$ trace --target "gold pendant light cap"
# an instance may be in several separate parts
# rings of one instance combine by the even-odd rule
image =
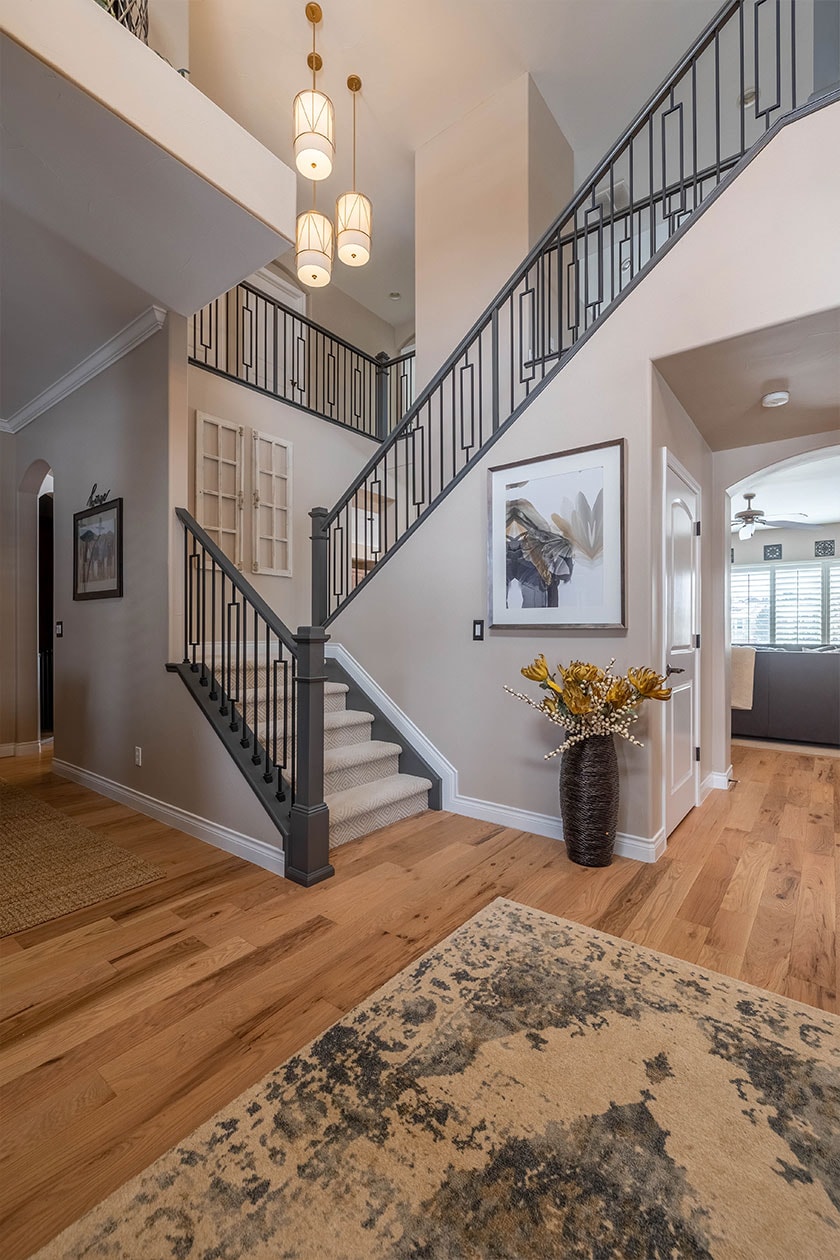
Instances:
[[[314,2],[310,2],[306,4],[305,11],[306,17],[309,22],[313,24],[320,23],[323,15],[321,5]]]
[[[359,91],[362,86],[362,81],[358,75],[350,75],[347,80],[347,86],[350,91],[354,93]]]
[[[312,51],[307,55],[307,64],[310,69],[316,72],[320,71],[322,69],[323,63],[320,53]]]

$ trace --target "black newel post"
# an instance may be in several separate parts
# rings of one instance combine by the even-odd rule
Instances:
[[[329,811],[324,799],[324,645],[329,637],[322,627],[300,627],[294,641],[297,645],[296,768],[295,798],[290,815],[291,828],[286,853],[285,875],[292,881],[307,887],[327,879],[335,873],[329,861]]]
[[[312,572],[311,576],[312,590],[312,621],[314,626],[325,626],[328,614],[328,555],[329,535],[323,524],[328,514],[328,508],[316,507],[309,512],[312,523]]]
[[[389,418],[389,407],[390,359],[387,353],[383,351],[376,356],[377,367],[376,372],[376,435],[381,441],[385,440],[388,434]]]

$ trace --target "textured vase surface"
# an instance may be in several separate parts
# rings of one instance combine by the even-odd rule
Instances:
[[[593,867],[608,866],[612,861],[618,818],[619,790],[618,762],[612,734],[590,737],[570,747],[562,756],[560,772],[560,802],[566,848],[569,859],[580,865]]]

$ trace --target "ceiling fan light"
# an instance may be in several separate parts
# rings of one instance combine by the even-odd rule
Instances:
[[[293,107],[294,127],[294,150],[296,166],[299,172],[307,178],[317,182],[326,179],[332,172],[335,153],[334,128],[334,110],[331,100],[323,93],[313,88],[300,92],[295,98]]]
[[[328,217],[315,210],[311,210],[298,214],[296,222],[296,238],[295,259],[298,278],[305,286],[313,288],[323,287],[330,283],[334,252],[333,224]]]
[[[739,540],[744,541],[749,540],[753,535],[756,526],[752,523],[745,523],[739,530]]]
[[[372,228],[372,208],[370,200],[363,194],[354,191],[341,195],[336,202],[337,253],[340,261],[349,266],[358,267],[365,265],[369,260],[371,252]]]

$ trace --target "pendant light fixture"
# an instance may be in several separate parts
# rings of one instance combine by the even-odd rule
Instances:
[[[296,216],[296,242],[295,259],[298,279],[309,288],[324,287],[330,283],[334,252],[334,240],[333,225],[330,219],[316,209],[316,184],[313,188],[313,208]]]
[[[336,203],[336,220],[337,250],[339,259],[348,266],[361,267],[369,261],[371,250],[372,222],[372,207],[369,198],[356,190],[356,95],[362,86],[360,77],[352,74],[346,81],[353,98],[353,120],[352,191],[339,196]]]
[[[304,176],[314,181],[326,179],[332,172],[335,152],[334,133],[334,109],[330,98],[316,89],[316,73],[322,68],[323,62],[315,47],[316,26],[322,19],[322,10],[320,4],[312,2],[306,4],[305,13],[313,28],[313,47],[306,61],[312,71],[312,88],[301,92],[296,96],[293,107],[294,127],[294,152],[297,169]]]

